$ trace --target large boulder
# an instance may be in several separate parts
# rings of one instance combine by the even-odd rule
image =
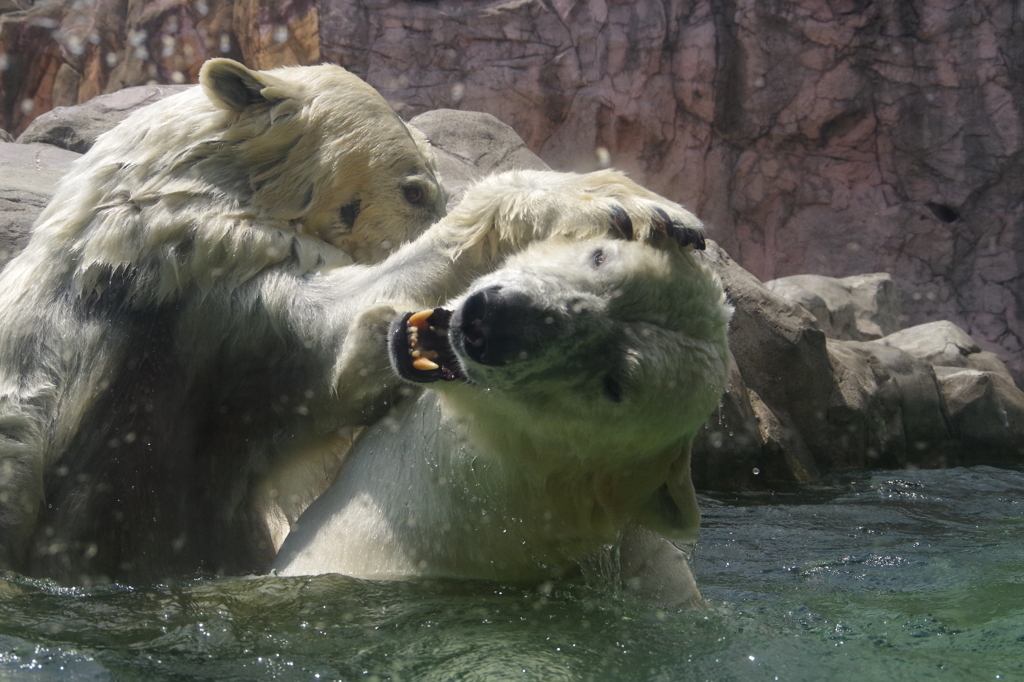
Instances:
[[[982,350],[976,342],[963,330],[950,321],[942,320],[914,326],[892,333],[880,341],[884,344],[899,348],[935,366],[966,368],[972,368],[977,370],[1000,373],[1009,378],[1005,365],[995,354]]]
[[[899,349],[933,366],[949,419],[951,435],[956,442],[956,450],[964,463],[1020,462],[1024,457],[1024,393],[1015,384],[1005,366],[996,355],[981,349],[965,331],[948,321],[939,321],[905,329],[886,337],[878,342]]]
[[[188,85],[147,85],[127,88],[114,93],[98,96],[81,105],[68,107],[58,107],[36,118],[16,140],[20,143],[32,143],[47,144],[78,153],[84,153],[90,149],[99,135],[111,129],[137,109],[194,86]]]
[[[1006,464],[1019,466],[1024,456],[1024,398],[1021,391],[1006,375],[1006,371],[988,372],[965,368],[939,366],[935,368],[949,418],[952,433],[957,442],[957,450],[961,462],[967,464]]]
[[[70,166],[80,155],[48,145],[0,142],[0,268],[24,247],[28,240],[30,229],[36,218],[52,197],[57,181],[69,170]]]
[[[742,268],[716,243],[710,241],[704,255],[721,277],[726,293],[736,310],[730,328],[730,346],[746,387],[752,390],[777,419],[789,445],[787,452],[812,452],[815,458],[822,458],[826,469],[844,466],[844,462],[830,461],[830,444],[822,428],[826,416],[824,411],[834,386],[824,336],[813,317],[801,307],[773,293],[751,274]]]
[[[827,407],[827,434],[838,459],[847,463],[848,468],[901,468],[908,465],[933,467],[955,464],[949,453],[951,435],[945,414],[944,402],[933,367],[928,363],[894,347],[874,342],[828,340],[828,350],[836,385]]]
[[[876,339],[899,330],[901,323],[901,309],[898,292],[891,276],[887,273],[870,273],[841,278],[835,278],[819,275],[795,275],[766,282],[766,287],[775,293],[801,305],[816,318],[819,326],[827,338],[863,341]]]
[[[432,143],[443,183],[449,192],[449,207],[458,202],[465,187],[486,175],[503,170],[524,169],[549,169],[547,165],[527,148],[523,140],[508,126],[489,114],[443,109],[426,112],[413,118],[408,122],[425,134]]]

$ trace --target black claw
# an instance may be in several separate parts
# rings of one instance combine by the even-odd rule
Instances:
[[[634,237],[633,225],[629,215],[621,206],[614,206],[612,209],[612,225],[621,235],[626,240],[632,241]]]
[[[654,216],[652,219],[652,224],[655,230],[664,234],[669,234],[673,222],[667,213],[662,208],[654,208]]]
[[[697,250],[705,250],[706,246],[704,237],[701,231],[690,227],[686,227],[678,224],[674,224],[671,233],[674,239],[683,247],[692,246]]]
[[[652,223],[655,230],[670,237],[683,247],[691,246],[697,250],[705,250],[706,246],[704,237],[701,230],[686,226],[678,221],[673,221],[667,213],[661,208],[655,208]]]

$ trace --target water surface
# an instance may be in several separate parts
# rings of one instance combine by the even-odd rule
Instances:
[[[0,679],[149,680],[343,679],[348,680],[811,680],[848,678],[900,680],[1024,679],[1024,473],[978,466],[936,471],[880,472],[793,492],[701,496],[705,524],[695,560],[698,579],[714,610],[695,612],[661,611],[600,584],[512,587],[454,582],[374,583],[333,576],[302,578],[209,579],[132,589],[118,586],[70,589],[9,574],[0,581]]]

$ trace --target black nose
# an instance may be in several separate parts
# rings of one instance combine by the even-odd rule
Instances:
[[[531,351],[553,323],[553,318],[534,306],[529,297],[520,293],[504,291],[500,284],[477,291],[468,297],[458,313],[457,323],[461,334],[464,352],[472,360],[482,365],[497,366],[528,358]]]

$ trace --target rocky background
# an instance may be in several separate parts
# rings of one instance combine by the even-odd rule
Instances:
[[[610,163],[700,214],[729,253],[762,281],[805,272],[841,276],[873,271],[891,272],[902,293],[907,324],[949,318],[1007,361],[1018,382],[1024,378],[1024,123],[1024,5],[998,0],[952,3],[939,0],[784,0],[768,3],[751,0],[441,0],[413,2],[385,0],[0,0],[0,127],[18,136],[38,114],[129,85],[192,83],[204,58],[226,55],[258,68],[333,60],[369,80],[407,117],[438,108],[486,111],[512,126],[534,152],[555,168],[568,170]]]

